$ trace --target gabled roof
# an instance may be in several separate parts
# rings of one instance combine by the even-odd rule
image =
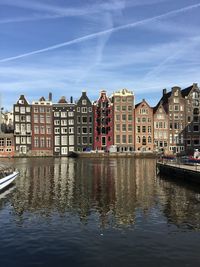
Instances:
[[[23,103],[23,105],[29,105],[29,104],[24,95],[20,95],[20,97],[17,102],[17,104],[22,104]],[[22,102],[22,101],[23,101],[24,102]]]
[[[43,96],[38,100],[41,101],[45,101],[45,98]]]
[[[65,96],[62,96],[58,102],[59,103],[67,103]]]
[[[147,104],[149,108],[153,108],[151,107],[150,106],[144,98],[142,101],[135,105],[135,109],[136,108],[142,104],[142,103],[146,103]]]
[[[195,86],[192,85],[188,87],[182,90],[181,89],[181,93],[183,97],[188,96],[190,92],[193,88]]]

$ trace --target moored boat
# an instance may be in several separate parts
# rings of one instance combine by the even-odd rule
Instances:
[[[19,172],[17,171],[15,171],[11,173],[6,175],[6,176],[1,177],[0,180],[0,191],[12,183],[16,178],[19,174]]]

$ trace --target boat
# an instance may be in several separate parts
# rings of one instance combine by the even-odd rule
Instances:
[[[15,171],[9,174],[6,174],[6,176],[0,177],[0,191],[2,190],[13,182],[19,174],[19,172],[17,171]]]
[[[71,151],[70,151],[67,156],[73,158],[77,158],[79,155],[77,152]]]

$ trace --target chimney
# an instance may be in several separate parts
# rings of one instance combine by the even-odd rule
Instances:
[[[53,93],[49,92],[49,101],[52,101],[52,94]]]
[[[73,103],[73,97],[71,95],[70,99],[70,103]]]
[[[82,96],[85,97],[86,95],[86,91],[82,91]]]
[[[163,96],[167,94],[167,89],[163,89]]]

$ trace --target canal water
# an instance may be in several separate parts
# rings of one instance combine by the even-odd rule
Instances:
[[[121,266],[146,266],[159,267],[200,266],[200,187],[178,182],[171,179],[158,177],[156,173],[155,160],[149,159],[73,159],[63,158],[25,159],[18,159],[0,160],[19,169],[20,175],[13,186],[0,194],[0,266],[5,267],[54,266]]]

